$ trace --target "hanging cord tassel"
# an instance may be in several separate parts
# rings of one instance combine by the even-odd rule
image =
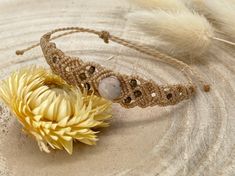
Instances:
[[[184,74],[189,80],[190,83],[192,83],[191,77],[189,77],[188,73],[185,72],[185,69],[187,69],[191,75],[195,77],[200,83],[202,86],[203,84],[203,89],[206,93],[210,91],[210,85],[204,81],[204,80],[200,73],[185,63],[177,59],[153,49],[143,45],[137,44],[127,40],[111,35],[106,31],[98,31],[90,29],[77,27],[68,27],[66,28],[59,28],[51,31],[49,34],[53,34],[57,32],[65,31],[69,30],[69,32],[65,32],[59,35],[53,37],[49,40],[53,40],[61,37],[67,35],[79,32],[85,32],[92,33],[97,35],[102,39],[103,39],[105,43],[109,43],[109,40],[127,47],[131,48],[135,50],[153,57],[156,60],[166,63],[170,64],[175,67],[178,67]],[[26,52],[40,45],[40,42],[22,50],[17,50],[16,53],[18,55],[22,55]]]

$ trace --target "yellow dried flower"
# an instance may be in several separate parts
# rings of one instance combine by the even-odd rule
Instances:
[[[65,149],[70,154],[72,154],[73,148],[73,139],[89,145],[94,145],[98,139],[96,135],[97,131],[93,128],[101,127],[105,127],[109,124],[104,121],[111,117],[110,110],[111,102],[95,95],[89,95],[80,91],[76,88],[70,86],[58,76],[43,68],[32,67],[20,70],[15,72],[7,79],[3,81],[0,86],[0,97],[12,110],[23,126],[24,131],[34,136],[38,142],[39,146],[42,151],[49,152],[48,145],[55,149]]]

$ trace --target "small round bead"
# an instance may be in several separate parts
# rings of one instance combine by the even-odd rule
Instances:
[[[142,92],[138,90],[134,92],[134,95],[136,98],[141,96],[142,94]]]
[[[88,68],[88,73],[91,74],[93,74],[95,71],[95,67],[94,66],[90,66],[89,70]]]
[[[172,98],[173,97],[172,93],[168,93],[167,96],[167,98],[168,100]]]
[[[81,80],[85,80],[86,78],[86,77],[85,73],[81,73],[80,75],[79,73],[79,77]]]
[[[52,58],[52,62],[55,63],[57,62],[58,58],[58,56],[53,56]]]
[[[129,104],[131,101],[131,97],[128,97],[124,99],[124,103],[127,104]]]
[[[67,66],[65,69],[66,72],[69,72],[70,71],[70,67]]]
[[[137,86],[137,81],[135,79],[131,79],[129,83],[130,83],[131,87],[133,87],[133,88]]]
[[[151,95],[152,97],[156,97],[156,93],[153,92]]]

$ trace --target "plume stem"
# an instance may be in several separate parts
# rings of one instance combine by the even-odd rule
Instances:
[[[221,38],[215,37],[211,37],[212,39],[225,43],[230,45],[235,46],[235,43]]]

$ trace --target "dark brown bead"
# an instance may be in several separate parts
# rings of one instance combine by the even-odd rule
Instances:
[[[58,58],[58,56],[53,56],[52,58],[52,62],[55,63],[57,62]]]
[[[131,87],[136,87],[137,85],[137,81],[135,79],[131,79],[129,83],[130,83]]]
[[[172,93],[168,93],[167,96],[167,98],[168,100],[172,98],[173,97]]]
[[[89,90],[90,90],[91,87],[89,83],[86,83],[85,86],[86,89]]]
[[[89,70],[88,71],[89,74],[93,74],[95,71],[95,67],[94,66],[90,66]]]
[[[134,95],[136,98],[141,96],[142,94],[142,92],[138,90],[134,92]]]
[[[131,101],[131,97],[126,97],[128,98],[124,99],[124,103],[129,104]]]
[[[81,80],[85,80],[86,78],[86,77],[85,73],[81,73],[80,75],[79,73],[79,77]]]

